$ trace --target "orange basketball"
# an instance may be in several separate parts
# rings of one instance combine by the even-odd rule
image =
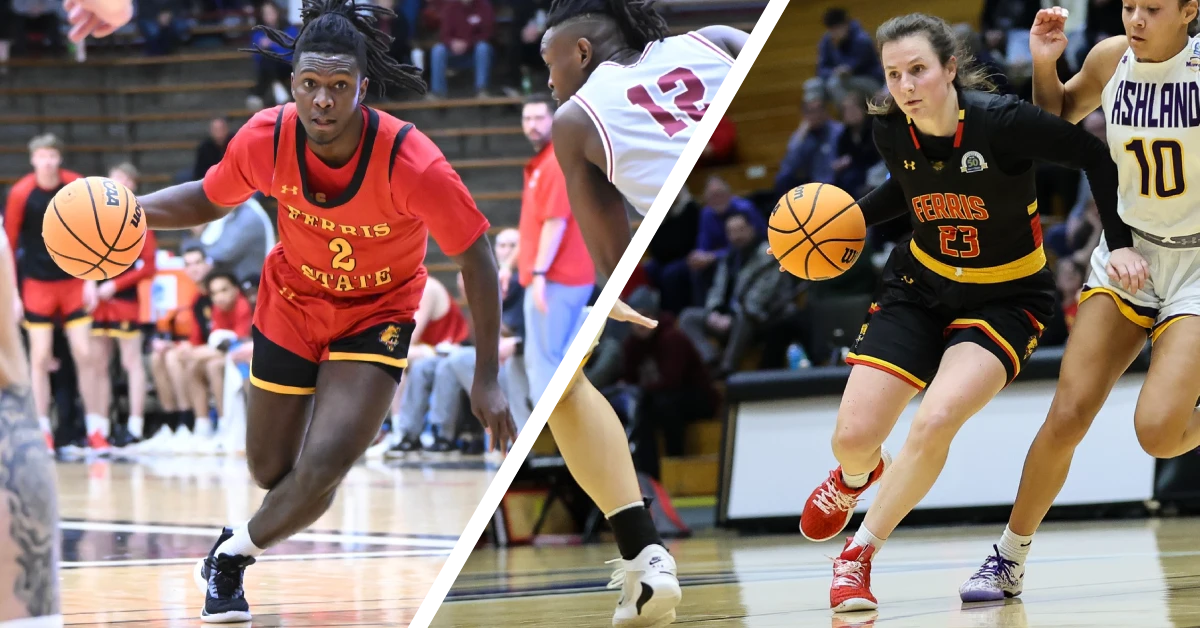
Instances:
[[[772,252],[786,271],[807,280],[824,280],[840,275],[852,266],[863,249],[866,233],[865,218],[855,200],[846,192],[832,185],[812,183],[796,187],[783,196],[772,211],[769,222],[768,239]]]
[[[51,257],[62,270],[78,278],[101,281],[113,278],[129,267],[138,259],[144,244],[147,225],[143,210],[132,192],[121,184],[105,177],[88,177],[68,183],[55,196],[44,216],[42,231],[44,241]]]

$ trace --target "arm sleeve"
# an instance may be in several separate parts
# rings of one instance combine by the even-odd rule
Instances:
[[[25,206],[28,198],[28,187],[21,182],[9,190],[4,218],[4,228],[11,249],[14,255],[18,249],[18,241],[20,232],[24,219]]]
[[[224,207],[235,207],[246,201],[258,190],[270,195],[269,181],[274,165],[274,120],[277,113],[276,108],[262,111],[243,126],[232,138],[222,159],[204,175],[203,188],[206,196],[213,204]],[[266,181],[266,190],[262,184]]]
[[[392,181],[393,199],[402,198],[406,201],[398,204],[424,223],[435,241],[447,256],[461,255],[481,236],[485,234],[491,225],[479,210],[459,176],[442,156],[438,155],[418,176],[415,183],[399,173],[404,169],[396,166]]]
[[[1019,159],[1044,161],[1071,168],[1084,170],[1099,211],[1106,239],[1111,250],[1133,246],[1131,230],[1121,219],[1118,213],[1117,193],[1118,169],[1104,143],[1079,125],[1074,125],[1031,104],[1014,99],[999,111],[994,123],[992,141],[998,153]]]
[[[890,176],[884,183],[861,198],[858,202],[868,226],[882,223],[902,215],[908,211],[908,200],[901,186],[894,176]],[[894,152],[891,142],[891,135],[882,117],[876,117],[872,125],[872,137],[879,155],[889,163]]]
[[[152,231],[147,230],[145,235],[146,239],[139,257],[140,265],[136,265],[112,280],[117,293],[136,286],[144,279],[152,278],[156,272],[156,241]]]

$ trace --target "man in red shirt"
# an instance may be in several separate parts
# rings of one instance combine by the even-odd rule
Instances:
[[[33,138],[28,145],[34,171],[21,179],[10,188],[4,219],[5,229],[10,249],[22,251],[19,266],[25,323],[28,333],[32,371],[31,386],[35,409],[48,442],[53,446],[49,420],[50,397],[50,373],[54,366],[53,342],[55,325],[63,325],[76,369],[79,391],[85,406],[89,447],[106,450],[107,416],[98,394],[100,379],[90,351],[90,313],[96,302],[96,285],[68,275],[50,257],[41,234],[43,217],[55,194],[68,183],[80,178],[79,174],[62,168],[62,145],[54,135],[47,134]]]
[[[211,321],[207,339],[201,339],[200,325],[193,326],[191,342],[193,346],[189,359],[189,395],[195,417],[207,417],[209,410],[209,395],[215,399],[218,416],[224,417],[223,399],[225,360],[228,345],[251,338],[253,313],[249,301],[241,294],[234,274],[222,269],[217,269],[208,274],[204,281],[207,295],[211,302]],[[211,428],[208,433],[196,436],[212,437]]]
[[[141,281],[153,278],[156,272],[156,242],[153,232],[147,232],[142,252],[134,266],[112,279],[99,283],[96,288],[97,304],[92,314],[92,349],[98,368],[95,373],[100,379],[97,385],[100,398],[99,408],[108,408],[112,391],[107,365],[111,362],[111,344],[117,344],[122,367],[125,371],[128,384],[129,414],[126,426],[127,437],[114,443],[117,447],[141,440],[143,436],[145,403],[147,391],[147,373],[142,361],[142,338],[138,287]],[[132,164],[124,163],[113,168],[107,176],[136,193],[138,172]],[[109,430],[104,429],[103,436],[110,437]]]
[[[421,93],[425,88],[415,68],[403,66],[387,55],[389,37],[372,26],[378,16],[394,15],[384,7],[331,0],[305,0],[300,35],[294,40],[275,29],[260,27],[285,55],[255,47],[256,52],[276,59],[294,53],[292,86],[295,103],[259,112],[236,133],[222,161],[200,181],[177,185],[139,199],[151,228],[181,229],[216,220],[259,190],[277,198],[280,242],[266,257],[254,320],[251,389],[248,400],[246,452],[251,475],[269,493],[247,525],[224,529],[209,555],[196,566],[197,583],[206,596],[202,619],[209,622],[249,621],[251,617],[242,586],[244,570],[265,549],[304,529],[326,511],[341,480],[376,437],[402,373],[427,272],[423,263],[430,234],[463,272],[479,347],[470,405],[502,449],[517,433],[497,380],[500,316],[497,271],[485,233],[490,225],[476,207],[464,184],[432,141],[408,123],[363,105],[369,78]]]
[[[568,200],[564,176],[556,158],[551,141],[554,108],[551,99],[543,97],[529,100],[523,107],[522,121],[523,131],[537,153],[525,167],[519,230],[518,268],[520,284],[525,288],[524,316],[526,323],[524,357],[531,398],[536,401],[543,393],[568,348],[594,289],[595,269]]]

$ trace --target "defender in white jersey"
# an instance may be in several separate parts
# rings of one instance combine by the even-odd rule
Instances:
[[[1194,151],[1200,144],[1200,38],[1196,35],[1197,0],[1123,0],[1122,13],[1126,34],[1100,42],[1089,53],[1080,73],[1062,85],[1053,67],[1067,44],[1063,29],[1068,12],[1057,7],[1040,11],[1031,32],[1031,50],[1035,62],[1034,93],[1036,104],[1075,123],[1102,106],[1111,154],[1119,169],[1119,211],[1131,234],[1106,234],[1092,256],[1092,268],[1062,362],[1059,382],[1048,416],[1029,451],[1008,528],[984,565],[961,589],[963,599],[996,599],[1021,593],[1025,561],[1035,531],[1063,485],[1075,449],[1117,381],[1151,338],[1154,350],[1136,407],[1133,423],[1142,449],[1158,458],[1176,457],[1200,446],[1200,413],[1196,409],[1200,388],[1200,232],[1200,158]]]
[[[541,53],[550,71],[549,87],[560,104],[552,128],[554,150],[565,177],[569,200],[597,269],[609,277],[632,239],[625,201],[644,215],[650,208],[745,41],[746,34],[728,27],[712,27],[670,38],[664,19],[644,0],[555,0],[549,12]],[[637,480],[624,427],[604,397],[578,371],[548,422],[571,475],[606,515],[621,554],[609,588],[622,589],[612,623],[616,626],[661,626],[672,622],[682,594],[676,574],[676,565],[655,528]],[[657,325],[619,301],[609,316],[649,327]]]

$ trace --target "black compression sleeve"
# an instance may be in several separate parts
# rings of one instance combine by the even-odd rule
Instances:
[[[879,224],[905,214],[908,209],[908,202],[901,186],[893,177],[889,179],[857,201],[862,210],[867,226]]]
[[[1079,125],[1074,125],[1029,103],[1014,99],[998,111],[991,134],[993,149],[999,153],[1019,159],[1043,161],[1085,171],[1099,212],[1107,243],[1111,250],[1133,246],[1131,229],[1119,217],[1117,205],[1117,192],[1118,170],[1103,142]]]

